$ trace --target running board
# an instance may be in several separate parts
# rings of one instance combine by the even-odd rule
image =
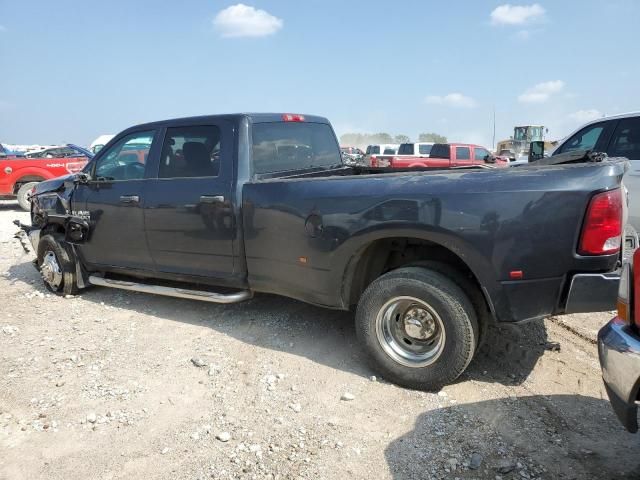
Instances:
[[[109,279],[93,275],[89,277],[89,283],[93,285],[154,294],[173,297],[190,299],[222,304],[227,304],[238,303],[250,299],[253,295],[251,291],[245,290],[229,294],[223,294],[198,290],[194,290],[153,285],[142,284],[128,281]]]

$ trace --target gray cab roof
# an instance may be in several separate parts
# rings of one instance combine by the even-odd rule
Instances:
[[[237,122],[246,117],[252,123],[263,123],[284,122],[283,115],[294,115],[304,117],[303,123],[320,123],[329,124],[328,119],[324,117],[313,115],[285,112],[283,113],[243,113],[223,114],[196,116],[170,119],[140,124],[128,128],[125,130],[137,130],[147,128],[153,128],[175,126],[181,126],[191,124],[205,124],[210,121],[223,120]]]

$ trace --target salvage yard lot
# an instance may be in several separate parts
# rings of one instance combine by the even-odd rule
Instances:
[[[13,219],[29,220],[14,202],[0,203],[0,479],[164,478],[168,479],[227,478],[417,479],[428,478],[640,478],[640,437],[625,433],[613,414],[602,385],[594,340],[598,328],[611,317],[610,313],[572,316],[491,332],[487,343],[458,382],[436,394],[401,389],[375,376],[356,341],[352,314],[325,310],[280,297],[260,294],[247,303],[225,306],[93,287],[75,299],[49,296],[31,263],[33,255],[23,251],[14,235]]]

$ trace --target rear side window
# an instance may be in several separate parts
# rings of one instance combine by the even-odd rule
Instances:
[[[396,154],[396,150],[393,148],[385,148],[383,155],[392,155]]]
[[[325,167],[336,166],[342,163],[339,148],[334,133],[328,124],[296,122],[275,122],[253,124],[252,131],[253,138],[252,145],[254,171],[258,174],[280,172],[318,167]]]
[[[620,120],[613,135],[607,154],[613,157],[625,157],[632,160],[640,160],[640,117],[630,118]]]
[[[431,151],[432,147],[432,145],[421,145],[423,144],[419,145],[419,154],[424,155],[429,155]]]
[[[413,155],[414,153],[414,144],[408,143],[403,143],[405,144],[401,144],[398,150],[398,154],[401,155]]]
[[[218,176],[220,168],[220,147],[221,133],[218,126],[193,126],[168,128],[165,137],[161,153],[158,178],[210,177]]]
[[[577,133],[564,143],[557,153],[563,153],[580,150],[590,150],[594,148],[605,128],[605,123],[600,123],[586,127]]]
[[[456,147],[456,159],[459,160],[470,160],[470,148],[468,147]]]
[[[435,158],[450,159],[450,145],[446,144],[434,144],[431,149],[430,156],[431,158]]]

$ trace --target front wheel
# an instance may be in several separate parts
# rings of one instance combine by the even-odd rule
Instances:
[[[37,264],[46,288],[53,293],[60,295],[74,295],[78,293],[75,265],[73,254],[70,248],[63,243],[63,236],[60,234],[46,234],[40,238],[37,255]]]
[[[455,282],[443,274],[429,269],[417,267],[408,267],[392,271],[376,279],[364,292],[358,304],[356,316],[356,328],[358,336],[373,361],[375,367],[387,379],[405,387],[434,391],[454,381],[467,367],[474,355],[478,339],[478,321],[471,300]]]
[[[20,186],[17,193],[17,199],[20,206],[23,210],[27,211],[31,211],[31,205],[30,198],[31,190],[36,186],[38,182],[29,182]]]

